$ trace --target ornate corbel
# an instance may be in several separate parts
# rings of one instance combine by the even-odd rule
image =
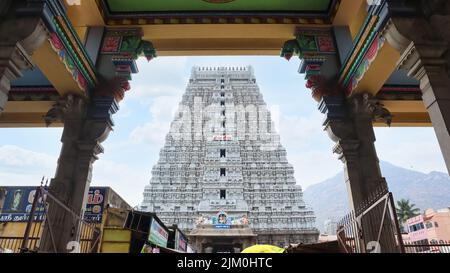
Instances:
[[[359,145],[354,129],[354,126],[349,118],[346,103],[344,96],[323,96],[319,104],[319,109],[321,113],[325,114],[325,119],[323,123],[324,129],[327,133],[329,138],[336,143],[333,149],[333,153],[337,154],[340,160],[344,162],[346,157],[352,156],[356,156]]]
[[[305,74],[305,79],[307,80],[306,87],[312,91],[312,96],[318,103],[324,95],[338,95],[341,90],[335,87],[334,83],[334,79],[330,78],[329,73],[322,73],[322,67],[329,57],[336,54],[336,49],[331,31],[326,29],[310,29],[298,28],[295,34],[296,38],[285,42],[282,48],[280,56],[288,60],[297,55],[301,60],[301,64],[299,69],[299,73]]]
[[[351,103],[351,112],[354,118],[362,116],[369,116],[372,121],[381,121],[385,123],[389,126],[391,125],[393,116],[388,109],[384,108],[384,105],[382,104],[369,93],[363,93],[361,94],[356,94],[349,99]]]
[[[382,32],[388,42],[401,53],[401,57],[398,63],[398,68],[407,70],[409,76],[413,77],[420,81],[427,74],[445,73],[449,77],[449,66],[450,56],[449,52],[450,38],[450,30],[446,27],[450,22],[450,2],[439,0],[434,1],[420,1],[417,6],[409,8],[414,11],[414,16],[396,16],[399,10],[404,9],[407,4],[399,5],[390,4],[392,16]]]
[[[280,57],[282,57],[289,61],[293,56],[300,56],[301,52],[298,42],[296,39],[291,39],[293,40],[289,40],[284,43],[281,50]]]
[[[45,122],[47,127],[51,125],[52,123],[57,122],[63,122],[69,118],[81,118],[83,114],[85,104],[84,99],[77,95],[69,94],[64,97],[58,100],[46,114],[43,118]]]
[[[398,68],[407,71],[407,75],[414,78],[420,82],[420,87],[422,94],[422,100],[429,114],[433,124],[440,124],[442,118],[440,110],[432,110],[431,107],[446,107],[441,105],[437,106],[448,98],[448,87],[450,84],[450,31],[443,26],[450,24],[450,16],[449,14],[450,2],[446,1],[445,7],[438,10],[432,8],[433,12],[419,16],[403,17],[392,17],[386,29],[388,42],[401,52],[401,56],[397,64]]]
[[[373,98],[370,94],[365,93],[355,95],[348,99],[343,96],[323,96],[319,104],[319,110],[325,115],[325,119],[323,123],[324,129],[327,133],[330,139],[336,143],[333,149],[333,152],[339,155],[340,159],[343,160],[345,155],[347,161],[349,160],[349,156],[356,156],[360,141],[357,134],[354,121],[359,118],[365,118],[371,121],[382,121],[390,126],[392,119],[392,115],[380,102]]]
[[[8,93],[11,87],[10,82],[22,76],[22,71],[33,67],[31,56],[36,49],[43,43],[48,36],[48,31],[42,20],[38,14],[24,14],[20,12],[29,4],[25,1],[21,2],[17,1],[3,1],[0,5],[0,96],[0,113],[8,99]]]
[[[89,105],[87,111],[87,120],[83,130],[83,136],[89,141],[95,140],[95,143],[100,143],[104,141],[112,130],[114,123],[112,117],[119,109],[118,103],[123,97],[123,89],[121,86],[121,79],[117,76],[116,78],[109,80],[102,79],[94,91]]]
[[[113,97],[117,101],[115,102],[120,102],[124,97],[124,93],[127,89],[126,90],[123,86],[123,78],[118,76],[117,76],[113,78],[108,80],[109,79],[101,78],[99,79],[99,83],[92,92],[92,96],[93,98],[104,97]]]
[[[305,74],[306,79],[313,75],[320,74],[320,68],[330,55],[336,55],[336,49],[331,31],[326,29],[308,29],[298,28],[295,33],[296,39],[289,40],[285,42],[281,50],[280,56],[288,60],[289,60],[294,56],[298,56],[302,61],[302,63],[299,72]]]
[[[345,93],[344,91],[337,82],[334,78],[330,79],[326,79],[326,77],[322,75],[313,75],[308,78],[305,87],[311,90],[311,94],[314,99],[319,103],[324,96],[330,97],[340,96]]]
[[[111,60],[115,68],[116,77],[121,79],[121,85],[124,91],[128,91],[130,89],[129,80],[131,80],[131,74],[137,73],[138,69],[135,61],[141,56],[143,56],[149,61],[156,57],[156,51],[151,42],[142,40],[143,33],[141,28],[118,28],[116,29],[107,29],[101,49],[101,54],[106,55],[111,55]]]

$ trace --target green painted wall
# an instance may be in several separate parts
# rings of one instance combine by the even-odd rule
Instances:
[[[307,11],[324,12],[328,10],[331,0],[237,0],[227,3],[209,3],[202,0],[106,0],[112,12],[128,12],[175,11],[264,11],[268,12],[273,11],[297,11],[301,12]]]

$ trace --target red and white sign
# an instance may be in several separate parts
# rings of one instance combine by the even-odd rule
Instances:
[[[216,135],[214,136],[213,137],[213,141],[230,141],[232,140],[232,136],[230,135]]]

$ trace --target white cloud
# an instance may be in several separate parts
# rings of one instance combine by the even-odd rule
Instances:
[[[323,151],[311,151],[299,153],[289,153],[289,149],[287,152],[288,161],[293,165],[295,172],[294,174],[298,185],[301,185],[305,189],[309,186],[325,180],[335,175],[339,172],[343,170],[342,162],[338,160],[336,156],[330,150],[329,152]]]
[[[149,122],[139,126],[132,130],[129,137],[132,143],[135,144],[143,143],[159,147],[163,145],[166,134],[168,133],[170,128],[170,124],[178,107],[179,102],[180,98],[177,96],[161,96],[153,99],[149,109],[151,117]]]
[[[123,164],[108,160],[100,159],[94,165],[92,183],[93,186],[106,186],[110,187],[115,191],[128,203],[132,206],[138,205],[142,200],[142,193],[145,186],[148,182],[149,177],[148,176],[149,171],[136,169],[134,167],[127,164]]]
[[[377,152],[380,159],[402,167],[427,173],[433,171],[447,172],[444,160],[439,146],[437,141],[400,141],[394,139],[389,143],[380,140],[377,144]]]
[[[315,139],[320,138],[325,138],[326,134],[323,130],[322,123],[323,119],[323,115],[318,112],[314,112],[309,116],[295,116],[289,115],[289,116],[281,114],[280,119],[279,131],[282,142],[286,144],[295,143],[296,146],[308,146],[313,143]]]
[[[286,115],[280,114],[280,135],[282,145],[286,148],[287,152],[288,161],[293,165],[295,173],[295,177],[297,181],[304,189],[313,184],[320,182],[333,176],[337,173],[342,170],[342,164],[333,153],[332,150],[334,143],[327,135],[324,131],[322,124],[324,116],[320,112],[316,111],[307,116]]]
[[[179,97],[182,93],[183,87],[176,85],[144,84],[136,84],[132,89],[126,96],[126,100],[133,99],[137,99],[143,103],[148,103],[151,98],[162,96],[175,96]]]
[[[5,145],[0,147],[0,165],[7,167],[17,168],[26,170],[22,168],[33,168],[33,170],[37,166],[41,167],[45,169],[51,168],[56,163],[56,158],[47,154],[41,153],[36,152],[24,149],[20,147],[12,145]]]
[[[148,62],[144,58],[140,58],[137,62],[140,72],[135,76],[135,80],[143,80],[150,81],[157,80],[161,82],[170,82],[175,80],[182,81],[184,73],[186,72],[185,69],[187,62],[187,57],[159,57]]]
[[[37,186],[41,181],[43,175],[50,179],[54,177],[56,167],[57,157],[52,155],[37,152],[12,145],[0,146],[0,177],[1,185],[6,186]],[[94,163],[92,185],[99,185],[112,187],[117,192],[131,205],[137,205],[141,200],[141,195],[139,194],[147,183],[148,177],[146,177],[149,171],[143,170],[135,170],[131,165],[117,163],[113,161],[103,159],[100,154],[100,159]]]
[[[188,80],[185,75],[186,73],[186,58],[163,57],[154,59],[148,65],[142,60],[137,61],[141,69],[132,82],[132,89],[127,95],[126,100],[137,100],[141,103],[149,106],[149,121],[134,128],[129,135],[130,144],[144,144],[158,146],[162,146],[164,142],[165,136],[169,131],[170,125],[185,89]]]
[[[126,93],[126,100],[138,100],[143,103],[149,103],[151,99],[160,96],[181,96],[187,81],[186,77],[184,76],[186,72],[186,58],[164,57],[159,57],[148,63],[143,59],[138,59],[138,66],[140,70],[138,74],[133,75],[133,79],[130,83],[132,89]]]
[[[388,128],[383,127],[381,128],[375,128],[376,141],[375,143],[380,160],[386,161],[402,167],[412,169],[423,172],[439,171],[447,173],[446,165],[433,128],[400,128],[396,127]]]
[[[180,104],[181,98],[178,96],[162,96],[154,99],[151,104],[149,110],[151,114],[151,118],[154,120],[161,121],[171,121],[173,118],[178,108],[179,102]]]
[[[130,137],[131,141],[135,144],[143,143],[160,147],[164,144],[164,139],[170,128],[170,123],[164,122],[154,121],[156,122],[150,122],[136,128],[131,132]]]
[[[0,177],[1,185],[10,186],[36,186],[40,184],[43,176],[48,178],[53,177],[56,167],[57,158],[54,156],[29,150],[13,145],[0,146]]]

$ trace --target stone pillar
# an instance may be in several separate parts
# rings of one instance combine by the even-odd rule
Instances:
[[[448,171],[450,174],[450,79],[448,75],[449,72],[444,69],[444,64],[442,64],[442,59],[428,59],[422,58],[421,60],[424,64],[416,73],[416,78],[420,80],[420,85],[422,92],[423,101],[431,119]]]
[[[31,68],[33,65],[30,55],[48,38],[47,30],[40,17],[41,10],[38,5],[34,5],[28,4],[28,1],[23,1],[17,0],[13,1],[9,0],[5,0],[0,3],[0,115],[3,110],[8,99],[8,95],[11,81],[21,77],[22,75],[21,71]]]
[[[339,155],[339,159],[344,163],[344,172],[345,182],[349,197],[350,207],[358,216],[371,200],[388,192],[386,180],[382,177],[374,143],[375,137],[372,123],[374,119],[384,119],[389,123],[391,117],[389,113],[368,94],[356,94],[346,100],[343,96],[323,96],[319,105],[319,110],[327,116],[324,122],[325,130],[336,144],[332,151]],[[396,252],[400,250],[396,247],[394,234],[391,228],[393,222],[387,218],[382,222],[383,211],[380,206],[376,208],[369,214],[361,218],[359,224],[362,231],[362,239],[366,244],[371,241],[377,241],[381,224],[383,223],[383,231],[379,241],[382,252]],[[366,245],[360,245],[360,251],[364,252]]]
[[[431,119],[449,174],[450,172],[450,70],[450,31],[447,27],[450,23],[450,1],[436,0],[438,1],[422,1],[414,6],[410,3],[397,3],[391,0],[390,8],[391,18],[384,31],[387,41],[402,54],[398,64],[398,68],[405,69],[409,76],[413,77],[419,81],[422,92],[423,101]]]
[[[339,158],[344,164],[344,174],[345,182],[349,198],[349,202],[351,210],[357,210],[364,200],[368,198],[369,194],[379,186],[385,184],[382,180],[374,145],[375,139],[372,126],[372,120],[369,116],[363,109],[368,110],[363,105],[363,96],[358,95],[351,99],[347,103],[343,97],[337,96],[324,96],[320,103],[319,108],[322,113],[327,115],[324,123],[325,129],[329,136],[336,144],[333,149],[334,153],[338,154]],[[371,180],[372,182],[366,181],[364,180]]]
[[[107,137],[112,129],[113,123],[110,117],[119,109],[113,96],[94,97],[89,104],[84,99],[73,95],[69,95],[58,103],[46,116],[46,120],[50,122],[51,118],[55,119],[60,118],[64,120],[64,131],[61,139],[63,143],[55,176],[50,185],[49,192],[58,198],[70,211],[51,199],[47,199],[49,206],[47,217],[48,221],[43,233],[40,249],[43,252],[68,252],[67,246],[68,242],[78,240],[79,221],[83,214],[91,180],[93,163],[97,159],[97,155],[103,152],[101,144]]]

